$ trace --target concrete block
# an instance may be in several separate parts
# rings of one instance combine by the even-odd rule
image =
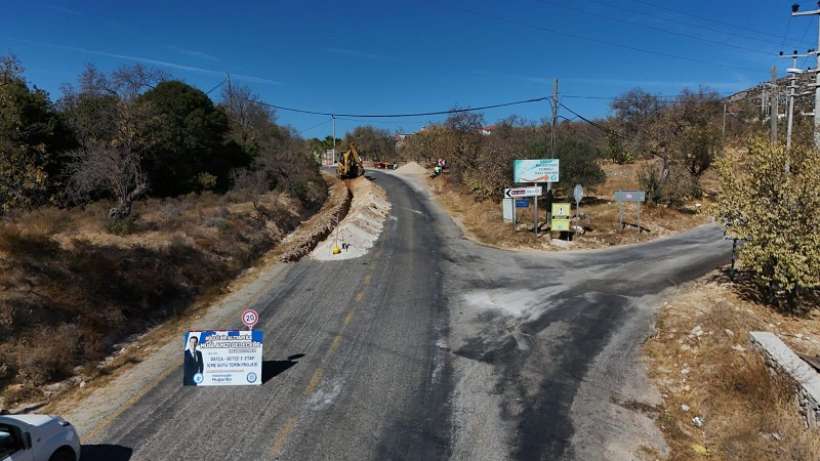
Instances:
[[[781,340],[774,334],[770,332],[750,332],[750,341],[764,353],[767,363],[788,376],[797,384],[800,392],[799,399],[802,412],[806,418],[808,426],[812,428],[817,428],[820,421],[820,374],[800,358]]]

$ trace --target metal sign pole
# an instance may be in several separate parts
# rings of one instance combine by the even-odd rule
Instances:
[[[539,235],[538,224],[538,196],[535,196],[534,203],[534,226],[535,230],[534,230],[536,237]]]
[[[638,209],[637,218],[638,236],[640,240],[641,227],[640,225],[641,209],[641,202],[637,202]]]
[[[623,216],[623,202],[621,201],[617,203],[619,203],[619,221],[620,229],[622,232],[624,227]]]

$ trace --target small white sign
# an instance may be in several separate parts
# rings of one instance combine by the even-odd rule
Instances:
[[[543,188],[540,186],[533,186],[529,187],[505,188],[504,193],[505,198],[517,198],[532,197],[541,196],[543,193]]]
[[[245,309],[242,314],[242,322],[247,328],[252,329],[258,323],[259,317],[258,313],[252,309]]]

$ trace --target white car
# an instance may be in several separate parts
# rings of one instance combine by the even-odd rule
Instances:
[[[43,415],[1,415],[0,420],[0,461],[76,461],[80,460],[81,446],[79,438],[74,428],[71,424],[59,417]]]

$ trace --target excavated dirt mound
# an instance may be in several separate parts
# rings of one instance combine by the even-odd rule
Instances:
[[[347,215],[339,224],[334,231],[311,252],[311,257],[320,260],[335,260],[355,258],[366,254],[380,236],[386,216],[389,214],[390,204],[383,189],[371,181],[363,177],[360,177],[347,182],[353,196],[351,205]],[[340,254],[332,255],[332,249],[335,244],[344,249]]]
[[[316,248],[319,243],[331,234],[339,221],[343,220],[351,206],[352,193],[350,185],[326,174],[326,179],[331,184],[329,197],[323,208],[307,222],[303,225],[301,231],[290,235],[283,243],[283,251],[280,257],[281,262],[296,262]]]
[[[431,173],[429,171],[415,161],[411,161],[395,170],[395,173],[405,175],[425,175]]]

